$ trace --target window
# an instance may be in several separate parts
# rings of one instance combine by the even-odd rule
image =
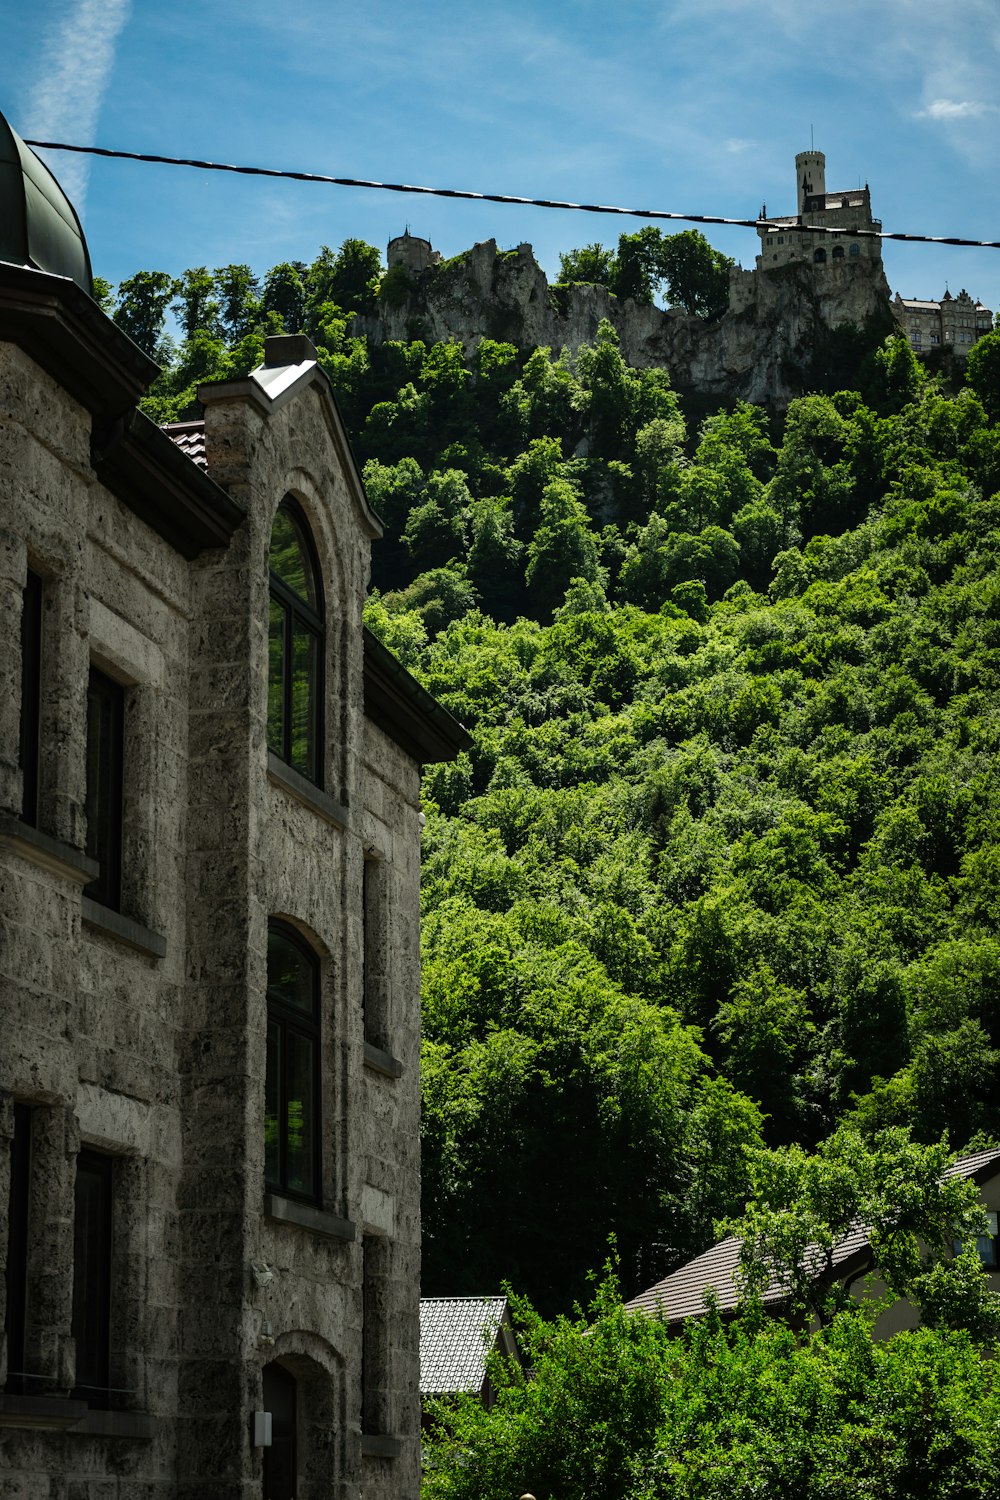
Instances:
[[[384,860],[366,857],[363,869],[363,987],[364,1040],[383,1050],[389,1050],[387,947],[387,870]]]
[[[940,340],[939,334],[934,333],[930,333],[930,343],[933,345],[939,344]]]
[[[827,258],[826,250],[822,248],[814,250],[813,258],[815,263],[825,263]]]
[[[267,736],[270,750],[317,785],[321,785],[323,601],[315,555],[305,522],[293,501],[287,498],[279,507],[273,524],[269,557],[270,579]]]
[[[268,1188],[309,1201],[319,1201],[319,967],[317,959],[293,928],[273,922],[268,934],[266,1083],[265,1088],[265,1180]]]
[[[112,1157],[85,1149],[78,1155],[75,1194],[74,1262],[72,1330],[76,1351],[76,1395],[96,1405],[107,1405],[110,1381],[111,1274],[112,1264]]]
[[[31,1150],[31,1111],[27,1105],[15,1104],[13,1110],[13,1133],[10,1149],[10,1179],[7,1258],[6,1267],[6,1303],[5,1328],[7,1343],[7,1393],[30,1393],[25,1371]]]
[[[856,257],[860,255],[860,247],[856,242],[849,247],[849,255],[852,257]]]
[[[832,251],[832,258],[836,260],[844,258],[844,250],[843,246],[835,246]]]
[[[123,800],[124,689],[121,685],[93,667],[89,678],[87,710],[86,783],[87,854],[99,864],[99,874],[85,888],[84,894],[116,911],[121,903]]]
[[[22,820],[35,827],[38,820],[38,788],[41,699],[42,580],[29,570],[23,595],[21,633],[21,691],[19,759],[22,772]]]
[[[998,1212],[991,1211],[987,1213],[988,1227],[987,1233],[976,1238],[973,1244],[979,1255],[984,1268],[991,1270],[996,1270],[998,1266],[997,1244],[998,1226]],[[953,1252],[957,1255],[967,1248],[966,1242],[959,1240],[953,1240]]]

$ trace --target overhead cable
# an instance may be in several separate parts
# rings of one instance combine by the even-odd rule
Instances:
[[[406,194],[657,220],[751,228],[756,229],[762,220],[584,203],[341,177],[298,171],[219,163],[202,160],[63,143],[29,140],[24,143],[36,149],[67,151],[107,158],[186,167],[204,170]],[[782,232],[815,234],[968,247],[1000,249],[1000,242],[953,236],[934,236],[870,228],[801,224],[795,221],[779,221]]]

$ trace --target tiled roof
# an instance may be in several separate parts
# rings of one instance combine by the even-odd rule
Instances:
[[[734,1310],[739,1299],[736,1275],[742,1242],[729,1236],[626,1303],[626,1309],[662,1318],[666,1322],[684,1321],[687,1317],[704,1315],[704,1294],[710,1289],[714,1290],[720,1310],[724,1312]],[[1000,1170],[1000,1149],[992,1149],[962,1158],[947,1169],[944,1176],[972,1177],[992,1166]],[[834,1269],[843,1266],[868,1245],[868,1227],[862,1225],[845,1237],[833,1250]],[[765,1305],[775,1306],[783,1300],[784,1287],[774,1280],[762,1294]]]
[[[164,424],[163,430],[171,439],[194,463],[207,472],[207,461],[205,441],[205,425],[203,420]]]
[[[508,1299],[499,1297],[422,1298],[420,1304],[420,1388],[422,1395],[480,1391],[485,1377],[487,1358],[494,1348]]]

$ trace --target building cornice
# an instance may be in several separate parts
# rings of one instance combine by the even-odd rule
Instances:
[[[366,716],[419,764],[451,760],[472,745],[472,737],[461,723],[432,696],[402,665],[366,626],[364,633],[364,704]]]
[[[0,339],[18,345],[95,418],[108,420],[119,415],[136,404],[160,370],[156,363],[108,318],[95,301],[71,279],[4,262],[0,266]]]

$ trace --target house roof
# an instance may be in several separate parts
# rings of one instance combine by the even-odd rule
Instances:
[[[494,1348],[507,1308],[507,1297],[481,1297],[422,1298],[420,1304],[420,1390],[422,1394],[444,1394],[481,1391],[486,1374],[487,1358]]]
[[[736,1275],[739,1264],[741,1241],[734,1237],[727,1237],[626,1303],[626,1308],[673,1323],[704,1314],[706,1292],[714,1291],[720,1310],[724,1313],[735,1309],[740,1298]],[[945,1176],[985,1179],[1000,1169],[1000,1148],[972,1154],[957,1161],[946,1170]],[[868,1251],[869,1226],[860,1226],[847,1235],[833,1250],[834,1270],[847,1268],[852,1259]],[[776,1307],[784,1300],[785,1289],[779,1281],[772,1281],[763,1292],[764,1306]]]
[[[207,461],[205,437],[205,424],[203,420],[166,423],[162,429],[178,448],[200,468],[207,472]]]

